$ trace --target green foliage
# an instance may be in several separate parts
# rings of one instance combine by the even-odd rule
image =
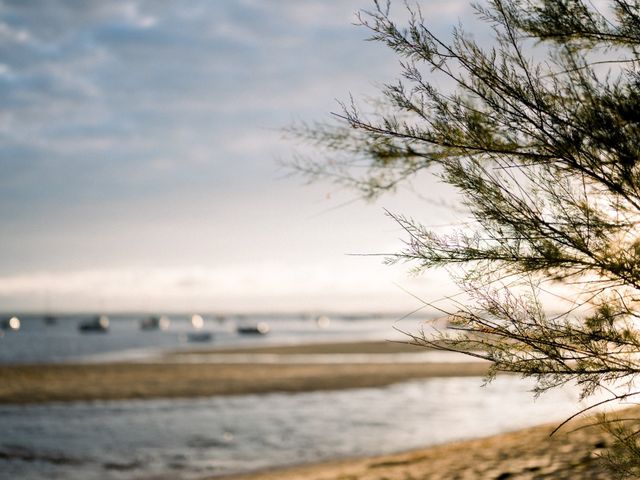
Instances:
[[[537,379],[536,393],[570,382],[578,382],[585,398],[597,391],[609,392],[612,399],[634,399],[633,381],[640,370],[640,337],[637,302],[640,291],[640,125],[640,4],[627,0],[611,0],[600,10],[584,0],[491,0],[476,8],[479,18],[493,29],[494,47],[484,48],[460,27],[453,30],[449,42],[434,35],[418,8],[410,8],[406,27],[394,23],[388,3],[374,2],[374,10],[360,14],[360,23],[371,31],[371,39],[385,44],[401,57],[402,79],[383,88],[382,95],[363,112],[354,100],[344,106],[335,124],[304,126],[295,132],[324,150],[330,160],[298,159],[295,167],[312,178],[325,177],[360,190],[366,198],[374,198],[427,169],[457,190],[473,221],[467,229],[440,235],[399,214],[392,215],[407,233],[406,248],[388,261],[408,261],[418,273],[427,268],[460,266],[463,273],[458,275],[460,287],[471,299],[448,313],[452,327],[436,339],[415,334],[414,342],[478,356],[492,361],[492,372],[514,372]],[[550,315],[539,298],[560,284],[572,291],[569,305],[559,314]],[[640,462],[635,435],[629,436],[625,469],[635,472]]]

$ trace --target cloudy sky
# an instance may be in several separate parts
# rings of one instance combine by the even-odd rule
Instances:
[[[407,190],[374,203],[350,202],[356,195],[327,184],[305,185],[301,179],[288,177],[277,160],[290,157],[297,144],[284,139],[280,129],[300,120],[324,120],[337,109],[336,100],[373,94],[378,86],[397,77],[398,60],[380,44],[365,41],[367,31],[354,25],[354,12],[372,5],[364,0],[227,0],[1,1],[0,9],[0,310],[218,310],[222,311],[293,310],[409,310],[417,304],[403,289],[429,297],[448,290],[442,275],[408,278],[405,267],[388,268],[379,257],[348,255],[393,252],[401,248],[401,231],[384,215],[383,208],[410,213],[429,224],[451,223],[455,214],[424,200],[437,198],[438,188],[427,182],[417,196]],[[428,0],[422,3],[429,22],[444,33],[468,12],[467,2]]]

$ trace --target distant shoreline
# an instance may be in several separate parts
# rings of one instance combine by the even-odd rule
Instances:
[[[379,387],[419,378],[467,376],[481,376],[487,373],[488,364],[476,362],[460,363],[355,363],[271,364],[249,363],[238,364],[184,363],[171,363],[171,357],[183,355],[176,353],[166,356],[166,363],[115,363],[23,365],[0,365],[0,404],[15,404],[80,401],[168,398],[183,398],[225,395],[260,394],[279,392],[300,392],[356,388]],[[408,344],[389,342],[364,342],[275,347],[261,347],[241,349],[216,350],[216,353],[271,353],[275,355],[294,355],[302,352],[314,354],[350,353],[387,354],[421,350]]]

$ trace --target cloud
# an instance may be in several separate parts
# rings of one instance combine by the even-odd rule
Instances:
[[[28,296],[39,289],[58,288],[68,305],[77,305],[80,297],[92,298],[90,289],[112,292],[124,302],[133,301],[119,285],[129,285],[133,291],[159,298],[164,289],[176,296],[210,292],[246,300],[251,291],[239,286],[254,283],[255,296],[293,299],[286,289],[320,298],[320,290],[340,295],[328,277],[300,260],[310,256],[320,264],[349,249],[337,231],[342,227],[347,242],[359,237],[356,232],[383,220],[380,210],[346,212],[316,224],[305,220],[330,207],[322,202],[329,186],[301,191],[297,181],[282,181],[274,155],[286,155],[293,145],[283,142],[277,129],[297,120],[323,120],[336,106],[334,99],[376,92],[375,84],[391,80],[398,72],[397,59],[383,46],[364,41],[368,32],[351,24],[355,10],[372,6],[368,0],[276,0],[196,0],[184,2],[118,0],[80,2],[0,0],[0,222],[11,235],[3,238],[0,256],[3,295],[28,303]],[[294,262],[291,267],[273,267],[264,275],[278,281],[253,280],[248,269],[235,265],[243,256],[256,261]],[[460,2],[428,2],[427,12],[457,13]],[[356,276],[350,279],[344,295],[355,295]],[[313,293],[299,287],[308,275]]]
[[[0,22],[0,41],[4,42],[22,44],[29,42],[32,38],[30,34],[27,30],[20,28],[16,28],[11,26],[4,22]]]
[[[374,270],[344,272],[339,275],[324,264],[303,264],[295,268],[274,262],[265,262],[261,264],[244,264],[215,268],[191,267],[186,268],[114,269],[32,273],[0,277],[0,306],[3,298],[47,298],[55,309],[67,311],[82,310],[88,304],[103,304],[107,310],[117,310],[127,306],[131,308],[143,308],[149,303],[163,310],[189,309],[263,311],[265,306],[290,311],[321,308],[327,298],[341,299],[332,306],[339,309],[341,301],[350,307],[366,311],[376,310],[400,310],[413,307],[416,300],[393,284],[393,276],[380,274]],[[426,291],[429,284],[429,294],[434,295],[434,278],[430,280],[400,280],[404,288],[416,292]],[[384,302],[375,300],[386,295]]]

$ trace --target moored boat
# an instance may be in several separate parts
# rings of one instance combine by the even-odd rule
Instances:
[[[187,334],[187,338],[189,342],[209,342],[213,340],[213,334],[208,331],[197,331],[195,332],[191,332]]]
[[[141,330],[167,330],[170,325],[170,320],[167,316],[161,315],[163,316],[152,316],[141,320],[140,325]]]
[[[18,317],[14,316],[11,317],[6,319],[3,319],[0,323],[0,328],[3,330],[9,330],[16,331],[20,329],[21,325],[21,323]]]
[[[105,315],[100,315],[92,318],[88,320],[82,322],[78,325],[78,329],[82,332],[89,332],[104,333],[108,332],[109,326],[109,318]]]
[[[202,316],[198,314],[191,315],[190,321],[191,325],[195,331],[189,332],[187,335],[187,340],[191,342],[208,342],[213,339],[213,335],[210,331],[202,330],[204,326],[204,320]]]
[[[266,335],[270,330],[270,325],[266,322],[258,322],[254,324],[244,325],[239,325],[236,329],[237,333],[241,334],[258,335]]]

